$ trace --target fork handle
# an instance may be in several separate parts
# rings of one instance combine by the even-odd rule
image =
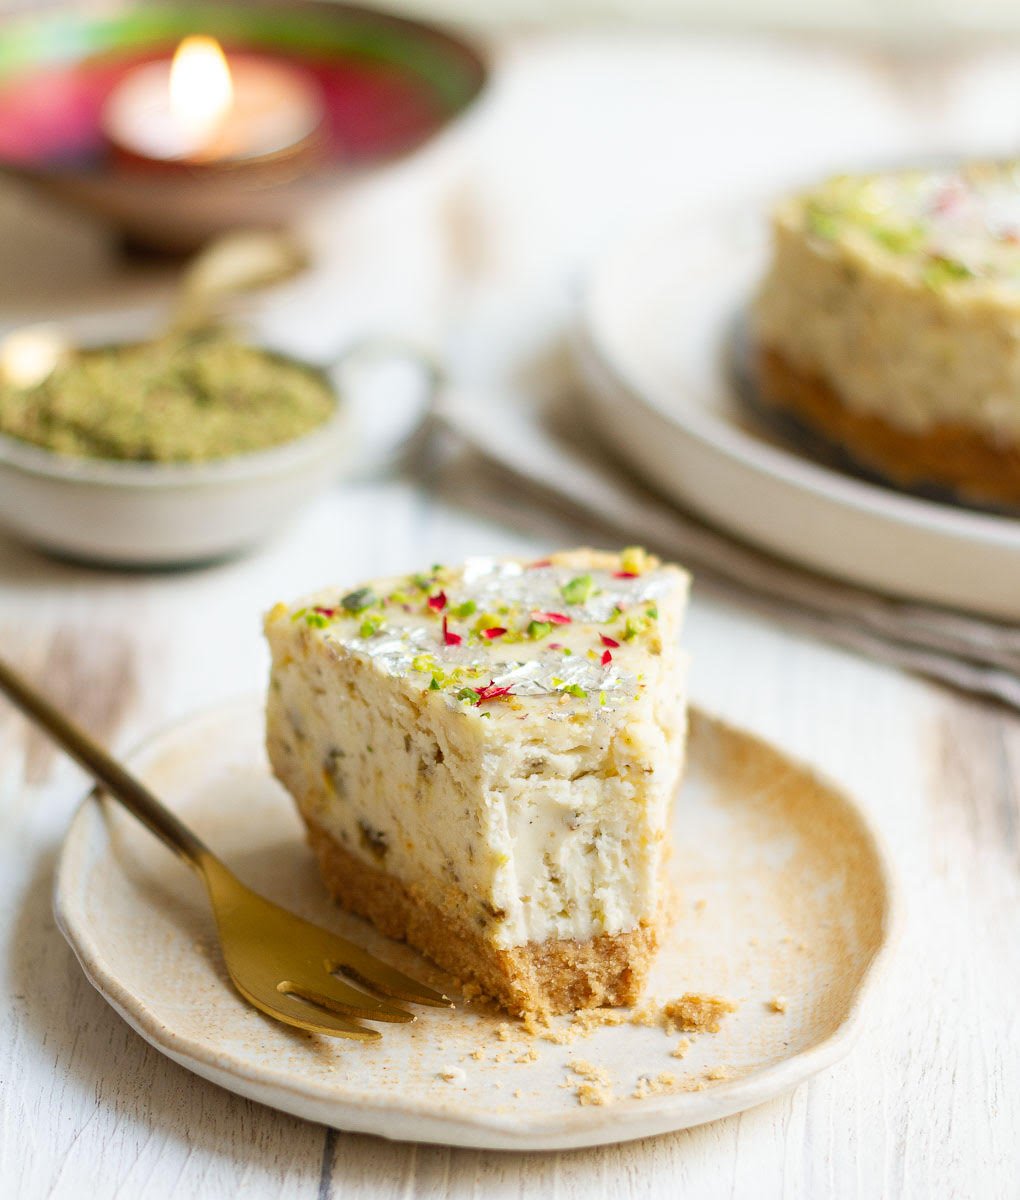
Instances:
[[[199,869],[213,855],[200,839],[154,797],[144,786],[85,733],[38,692],[4,661],[0,658],[0,689],[19,708],[43,729],[105,789],[170,848],[191,865]]]

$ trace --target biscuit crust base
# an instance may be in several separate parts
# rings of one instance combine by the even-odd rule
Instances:
[[[793,417],[826,440],[840,447],[863,467],[881,475],[898,486],[908,488],[931,486],[949,489],[968,502],[1020,508],[1020,444],[997,445],[976,430],[960,423],[943,423],[921,434],[904,431],[879,416],[852,411],[828,382],[791,364],[779,351],[760,346],[753,349],[749,366],[759,397],[768,406]]]
[[[343,908],[369,918],[384,935],[409,942],[471,990],[494,999],[512,1013],[559,1014],[592,1007],[630,1005],[638,999],[658,944],[655,924],[642,925],[634,931],[615,935],[600,935],[587,941],[553,940],[505,949],[492,945],[454,912],[445,911],[394,877],[354,856],[315,821],[302,813],[325,886]]]

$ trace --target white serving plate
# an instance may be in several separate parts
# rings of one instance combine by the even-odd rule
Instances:
[[[764,208],[689,215],[633,232],[611,248],[593,269],[581,301],[576,349],[587,384],[591,415],[605,439],[663,493],[745,540],[813,569],[894,595],[953,607],[1009,620],[1020,620],[1020,519],[986,514],[916,498],[814,463],[759,432],[744,414],[730,384],[725,356],[736,316],[747,306],[766,264],[767,241]]]
[[[422,1009],[415,1024],[384,1027],[381,1041],[369,1044],[320,1038],[277,1024],[241,1001],[225,977],[201,885],[185,866],[119,808],[92,795],[77,812],[61,853],[55,893],[56,918],[93,984],[140,1035],[175,1061],[226,1088],[304,1118],[389,1138],[504,1149],[552,1149],[611,1143],[689,1127],[746,1109],[787,1091],[847,1053],[857,1036],[890,938],[893,899],[889,870],[861,811],[839,790],[759,740],[698,712],[693,713],[689,773],[678,798],[672,875],[679,888],[675,917],[646,992],[665,1000],[689,990],[718,993],[740,1004],[717,1034],[694,1035],[685,1059],[669,1056],[679,1038],[645,1025],[604,1028],[570,1046],[531,1039],[515,1021],[501,1041],[502,1014],[480,1003],[446,1010]],[[280,903],[349,937],[421,979],[443,986],[442,976],[407,947],[379,937],[367,924],[338,910],[326,899],[289,798],[270,776],[262,746],[262,704],[249,699],[199,715],[158,736],[129,760],[131,766],[245,878]],[[604,1107],[580,1106],[573,1087],[562,1086],[576,1057],[606,1068],[620,1099]],[[630,1098],[641,1076],[672,1072],[681,1091]],[[449,1083],[438,1074],[451,1065],[465,1074]],[[789,998],[785,1014],[768,1006],[777,994]],[[720,1066],[730,1071],[727,1079],[707,1079]]]

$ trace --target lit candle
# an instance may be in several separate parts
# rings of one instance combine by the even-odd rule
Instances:
[[[241,163],[273,156],[309,143],[320,129],[324,115],[321,97],[315,84],[303,71],[277,61],[248,55],[232,55],[229,61],[213,37],[190,37],[181,42],[172,59],[146,63],[128,72],[108,97],[101,117],[106,138],[119,150],[136,159],[194,164]]]

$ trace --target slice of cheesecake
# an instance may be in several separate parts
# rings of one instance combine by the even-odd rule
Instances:
[[[383,933],[409,941],[473,990],[495,998],[513,1012],[556,1012],[635,1001],[655,950],[663,899],[662,869],[671,803],[681,772],[685,738],[685,658],[677,644],[689,583],[686,573],[633,549],[615,554],[578,549],[538,562],[484,559],[344,590],[327,589],[292,606],[276,605],[265,621],[273,662],[267,714],[267,745],[274,772],[295,798],[329,890],[344,907],[370,917]]]

